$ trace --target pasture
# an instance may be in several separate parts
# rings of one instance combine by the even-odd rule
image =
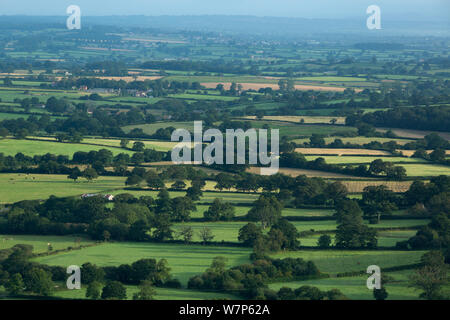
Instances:
[[[178,279],[185,285],[190,277],[204,272],[210,265],[214,257],[222,256],[228,259],[227,267],[243,264],[249,262],[250,249],[246,248],[237,248],[215,247],[196,245],[170,244],[138,243],[126,242],[120,243],[107,243],[102,245],[50,256],[40,257],[33,260],[43,264],[64,266],[75,265],[81,265],[87,261],[100,266],[117,266],[121,264],[133,262],[143,258],[166,259],[171,270],[173,277]]]
[[[2,139],[0,142],[0,153],[13,156],[20,152],[27,156],[42,155],[49,153],[57,155],[65,155],[71,158],[75,152],[80,151],[86,152],[93,151],[97,151],[102,149],[106,149],[110,151],[115,155],[122,153],[127,153],[132,155],[131,151],[123,149],[104,146],[92,145],[80,143],[64,143],[40,140],[28,140],[6,139]]]
[[[71,236],[59,236],[37,235],[8,235],[0,234],[0,250],[10,248],[17,244],[24,244],[33,246],[33,253],[39,253],[48,252],[49,242],[54,250],[65,249],[69,247],[77,248],[80,245],[85,245],[94,243],[95,242],[85,237]]]
[[[84,179],[80,178],[80,182],[74,182],[68,179],[66,175],[25,174],[0,174],[0,203],[11,203],[26,199],[27,200],[47,199],[51,194],[60,197],[74,196],[86,193],[110,193],[112,190],[123,187],[125,179],[124,177],[109,177],[101,176],[92,182],[88,182]]]

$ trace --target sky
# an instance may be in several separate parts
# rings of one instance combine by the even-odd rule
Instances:
[[[366,8],[370,5],[378,5],[381,9],[381,13],[385,19],[408,21],[430,21],[435,20],[450,21],[450,0],[68,0],[0,0],[0,15],[66,15],[66,8],[72,4],[80,6],[83,15],[91,16],[106,15],[147,15],[151,16],[166,15],[247,15],[264,16],[339,19],[356,18],[366,15]]]

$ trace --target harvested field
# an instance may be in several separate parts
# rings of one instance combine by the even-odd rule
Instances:
[[[312,124],[329,124],[334,119],[336,120],[336,124],[345,124],[345,117],[320,116],[264,116],[262,120],[284,121],[287,122],[299,123]],[[246,116],[245,119],[256,120],[256,116]]]
[[[386,151],[379,150],[357,149],[349,149],[319,148],[296,148],[295,151],[303,154],[316,155],[364,155],[379,156],[383,156],[390,155],[390,153]]]
[[[299,175],[304,175],[308,177],[316,177],[342,179],[368,179],[365,178],[336,173],[320,171],[316,170],[298,169],[286,168],[280,168],[278,173],[280,173],[294,177],[301,176]],[[245,171],[256,174],[260,174],[260,167],[251,167]]]
[[[370,186],[374,186],[385,185],[389,189],[395,192],[401,193],[402,192],[406,192],[409,188],[413,181],[341,181],[342,184],[346,186],[347,190],[351,193],[361,193],[365,187]]]
[[[419,139],[423,138],[427,135],[433,133],[435,133],[448,140],[450,140],[450,133],[446,132],[431,131],[417,130],[408,129],[388,128],[377,128],[376,130],[381,132],[385,132],[389,130],[392,130],[397,136],[406,138]]]
[[[103,80],[111,80],[118,81],[122,80],[127,82],[138,81],[153,80],[157,80],[162,78],[162,76],[135,76],[137,77],[129,76],[113,76],[109,77],[96,77]]]
[[[417,151],[415,150],[396,150],[396,151],[400,152],[405,156],[410,157]],[[450,150],[446,150],[446,154],[449,155],[450,155]],[[426,150],[427,153],[430,153],[434,150]]]
[[[342,92],[346,90],[346,88],[340,87],[319,86],[317,85],[295,85],[295,89],[298,90],[309,91],[307,90],[323,91]],[[258,90],[262,88],[271,88],[278,91],[279,87],[278,84],[262,83],[238,83],[242,86],[243,90]],[[200,84],[209,89],[215,89],[218,84],[223,84],[225,89],[229,90],[231,83],[229,82],[219,83],[221,82],[204,82]],[[361,91],[361,89],[356,89],[357,92]]]

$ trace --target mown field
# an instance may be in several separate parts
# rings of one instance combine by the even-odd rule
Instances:
[[[359,276],[351,277],[329,278],[313,280],[278,283],[273,283],[268,286],[274,290],[278,290],[282,287],[288,287],[294,289],[304,285],[308,285],[313,286],[325,291],[335,288],[339,288],[349,299],[362,300],[373,300],[373,292],[367,288],[366,282],[367,280],[367,275],[363,275]],[[414,272],[410,270],[403,270],[405,271],[390,272],[384,273],[393,280],[384,285],[389,295],[387,300],[416,300],[419,292],[409,286],[408,277]],[[448,291],[450,288],[444,288]]]
[[[239,300],[240,298],[234,295],[217,292],[209,292],[193,290],[183,289],[179,289],[165,288],[155,287],[156,294],[154,298],[156,300],[208,300],[212,299],[225,300]],[[60,290],[55,292],[53,296],[58,297],[69,299],[86,299],[85,295],[86,293],[86,287],[82,286],[81,290]],[[127,297],[128,301],[132,299],[133,295],[139,291],[139,288],[136,286],[127,285],[126,287]]]
[[[239,248],[215,247],[196,245],[170,244],[136,243],[127,242],[121,243],[109,243],[74,251],[33,259],[43,264],[64,266],[75,265],[81,265],[87,261],[100,266],[117,266],[121,264],[133,262],[145,258],[166,259],[171,270],[171,274],[185,285],[190,277],[203,272],[209,267],[214,257],[218,256],[222,256],[228,259],[228,267],[243,264],[249,262],[250,248]]]
[[[64,155],[72,157],[75,152],[80,151],[86,152],[93,151],[97,151],[101,149],[106,149],[110,151],[115,155],[122,153],[127,153],[131,155],[131,151],[119,148],[114,148],[106,146],[101,146],[78,143],[79,144],[69,143],[63,143],[50,141],[34,140],[2,139],[0,142],[0,153],[13,156],[19,152],[28,156],[41,155],[48,153],[59,155]]]
[[[174,230],[179,231],[184,227],[189,226],[194,230],[195,234],[193,238],[194,241],[202,241],[198,233],[205,227],[209,228],[214,236],[213,241],[219,242],[221,241],[234,242],[238,242],[238,235],[239,229],[243,227],[247,222],[240,221],[224,222],[195,222],[179,223],[174,226]],[[337,224],[335,220],[325,220],[321,221],[290,221],[296,227],[299,232],[306,232],[329,231],[333,232],[336,230]],[[425,225],[429,223],[429,220],[425,219],[411,219],[405,220],[383,220],[378,224],[369,225],[371,227],[376,229],[391,228],[400,228],[405,229]],[[306,245],[316,245],[317,239],[312,242],[310,240],[302,244]],[[385,240],[392,245],[396,244],[392,241]],[[383,234],[384,237],[389,237],[389,234]]]
[[[69,247],[77,248],[80,245],[85,245],[94,243],[95,242],[85,237],[73,236],[63,236],[31,235],[8,235],[0,234],[0,250],[12,247],[17,244],[25,244],[33,246],[33,253],[42,253],[48,251],[48,244],[50,243],[53,250],[65,249]]]
[[[85,193],[98,193],[96,192],[109,193],[113,190],[124,186],[125,177],[106,177],[102,176],[92,182],[88,182],[80,177],[80,181],[76,182],[71,181],[64,175],[18,174],[0,174],[0,203],[10,203],[19,201],[25,199],[30,200],[43,199],[47,199],[50,195],[54,195],[60,197],[79,195]]]

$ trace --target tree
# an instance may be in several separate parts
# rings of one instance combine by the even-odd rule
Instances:
[[[176,197],[171,200],[171,219],[174,221],[181,222],[188,221],[190,218],[190,212],[196,210],[196,207],[194,203],[191,198],[187,197]]]
[[[238,240],[248,246],[254,246],[256,240],[263,235],[262,228],[259,226],[253,223],[248,223],[239,230],[239,233]]]
[[[398,209],[394,202],[396,197],[393,191],[389,190],[385,185],[380,185],[378,186],[368,186],[363,189],[362,200],[362,206],[363,206],[365,215],[370,217],[372,219],[371,222],[379,223],[382,215],[391,214],[392,211]],[[373,218],[377,218],[374,222]]]
[[[156,295],[156,290],[153,289],[151,281],[145,280],[141,282],[142,283],[138,286],[139,290],[139,291],[133,295],[133,300],[154,300],[154,296]]]
[[[214,235],[212,233],[211,229],[207,227],[202,227],[198,233],[200,238],[201,238],[204,245],[209,242],[213,240],[214,239]]]
[[[135,142],[134,143],[132,149],[133,151],[140,152],[144,151],[145,147],[145,144],[143,142],[137,141]]]
[[[121,139],[120,144],[121,148],[122,148],[126,149],[130,141],[127,139]]]
[[[429,157],[431,161],[438,162],[444,161],[446,157],[446,153],[445,150],[441,149],[435,149],[434,151],[430,153]]]
[[[5,288],[9,295],[17,295],[22,293],[25,287],[21,274],[15,272],[5,284]]]
[[[416,271],[413,275],[410,276],[410,286],[423,291],[419,297],[429,300],[440,299],[442,298],[441,291],[442,286],[448,282],[448,267],[445,263],[442,253],[438,251],[434,251],[423,255],[422,260],[424,266]]]
[[[127,298],[126,289],[124,285],[120,282],[116,281],[111,281],[106,284],[102,291],[101,298],[107,300],[124,300]]]
[[[191,242],[194,234],[193,228],[189,226],[183,226],[179,232],[179,236],[183,238],[183,241],[187,244]]]
[[[184,181],[178,180],[174,182],[171,186],[172,189],[177,190],[181,190],[185,189],[186,185],[186,183]]]
[[[90,284],[93,282],[102,282],[104,278],[105,274],[104,270],[100,267],[98,267],[94,264],[92,264],[88,262],[89,263],[84,263],[81,267],[82,280],[83,284]]]
[[[75,167],[68,176],[68,179],[70,179],[74,180],[75,183],[76,181],[82,174],[78,167]]]
[[[339,248],[361,248],[366,247],[373,248],[377,246],[376,230],[365,225],[362,216],[362,210],[354,200],[342,200],[336,207],[337,211],[336,215],[338,224],[335,239],[335,245]]]
[[[331,244],[331,240],[332,241],[330,236],[325,234],[326,235],[321,235],[318,240],[317,245],[321,248],[329,248]]]
[[[235,210],[232,204],[224,202],[220,199],[219,198],[215,198],[212,204],[208,209],[208,210],[204,212],[204,216],[206,220],[213,221],[223,220],[227,221],[231,220],[234,216],[235,212]]]
[[[376,289],[376,287],[373,291],[373,295],[376,300],[385,300],[388,296],[388,294],[385,288],[386,287],[381,287],[380,289]]]
[[[26,290],[39,295],[46,296],[50,295],[52,293],[54,285],[51,278],[51,274],[42,269],[35,267],[25,273],[24,277],[24,281]]]
[[[277,200],[276,197],[272,196],[261,195],[258,200],[254,202],[252,209],[248,212],[247,216],[250,220],[257,221],[261,222],[263,229],[275,223],[281,216],[282,209],[283,207],[282,203]]]
[[[283,236],[283,240],[281,244],[281,248],[284,249],[295,249],[299,247],[300,245],[300,241],[298,241],[299,233],[297,229],[292,223],[285,219],[280,219],[272,226],[271,230],[280,230]]]
[[[99,176],[97,172],[94,168],[91,167],[87,167],[83,172],[83,177],[89,181],[90,183],[93,180],[98,178]]]
[[[89,284],[87,288],[86,293],[86,295],[85,293],[86,298],[91,298],[89,299],[97,300],[100,298],[101,292],[101,285],[99,282],[95,281],[94,281],[90,283]]]

